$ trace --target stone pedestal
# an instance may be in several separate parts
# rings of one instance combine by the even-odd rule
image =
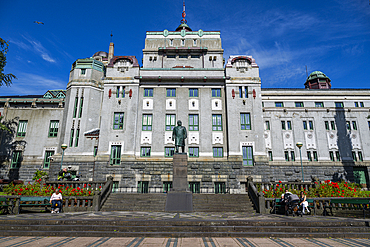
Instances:
[[[165,206],[165,211],[170,212],[192,212],[193,210],[192,197],[192,193],[189,191],[187,179],[187,153],[176,153],[173,157],[173,187],[171,191],[167,193],[166,205]]]

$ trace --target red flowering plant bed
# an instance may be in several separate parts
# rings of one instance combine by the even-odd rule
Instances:
[[[11,183],[3,188],[4,193],[8,195],[33,196],[51,196],[54,192],[56,188],[55,188],[50,185],[46,186],[46,184],[41,184],[41,179],[36,179],[31,185],[30,181],[28,184],[15,184]],[[93,196],[95,189],[92,189],[90,184],[85,184],[81,189],[80,187],[74,188],[68,186],[62,185],[57,187],[63,196]],[[100,190],[101,186],[97,189]]]
[[[370,191],[365,191],[361,190],[361,186],[359,184],[344,182],[345,181],[339,182],[334,182],[327,180],[320,184],[315,182],[316,186],[307,190],[303,190],[304,194],[308,197],[314,198],[325,197],[370,197]],[[267,190],[262,191],[265,198],[280,198],[283,193],[285,193],[285,186],[280,180],[275,189],[274,187]],[[299,195],[302,190],[290,189],[289,188],[289,192]]]

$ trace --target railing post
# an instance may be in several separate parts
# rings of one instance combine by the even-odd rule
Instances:
[[[19,214],[19,209],[20,201],[20,197],[19,197],[15,199],[17,200],[16,201],[15,206],[13,210],[14,215],[15,214]]]
[[[95,211],[99,211],[100,209],[101,197],[101,193],[100,191],[96,191],[94,192],[93,201],[93,210]]]
[[[257,192],[258,196],[259,204],[259,212],[260,214],[264,214],[266,213],[265,198],[260,192]]]

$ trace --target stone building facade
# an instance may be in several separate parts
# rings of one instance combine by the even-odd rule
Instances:
[[[253,56],[243,55],[231,56],[225,61],[219,31],[193,31],[184,21],[175,31],[147,32],[141,68],[135,56],[115,56],[114,43],[110,44],[108,53],[101,51],[86,59],[79,59],[73,63],[66,90],[52,90],[43,95],[0,97],[0,112],[4,122],[12,129],[12,133],[1,131],[1,177],[29,181],[37,169],[48,171],[51,180],[56,179],[61,166],[62,153],[61,144],[67,144],[63,159],[63,167],[69,167],[74,173],[81,174],[84,180],[105,180],[109,175],[114,177],[115,190],[131,192],[161,192],[170,189],[172,181],[172,156],[175,149],[171,131],[179,119],[187,129],[186,151],[188,155],[188,181],[192,192],[224,193],[244,193],[247,177],[251,176],[258,181],[290,181],[304,178],[307,182],[314,178],[325,180],[348,180],[368,185],[370,157],[370,113],[370,89],[331,89],[331,81],[323,72],[315,71],[307,79],[304,89],[262,89],[258,66]],[[300,151],[296,146],[297,142],[304,143]],[[304,174],[302,174],[300,156],[303,164]]]

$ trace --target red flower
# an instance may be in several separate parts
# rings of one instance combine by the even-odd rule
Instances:
[[[283,182],[279,180],[279,183],[281,183]]]
[[[84,184],[84,188],[86,188],[86,186],[88,185]]]
[[[18,193],[18,195],[21,195],[21,193]]]

